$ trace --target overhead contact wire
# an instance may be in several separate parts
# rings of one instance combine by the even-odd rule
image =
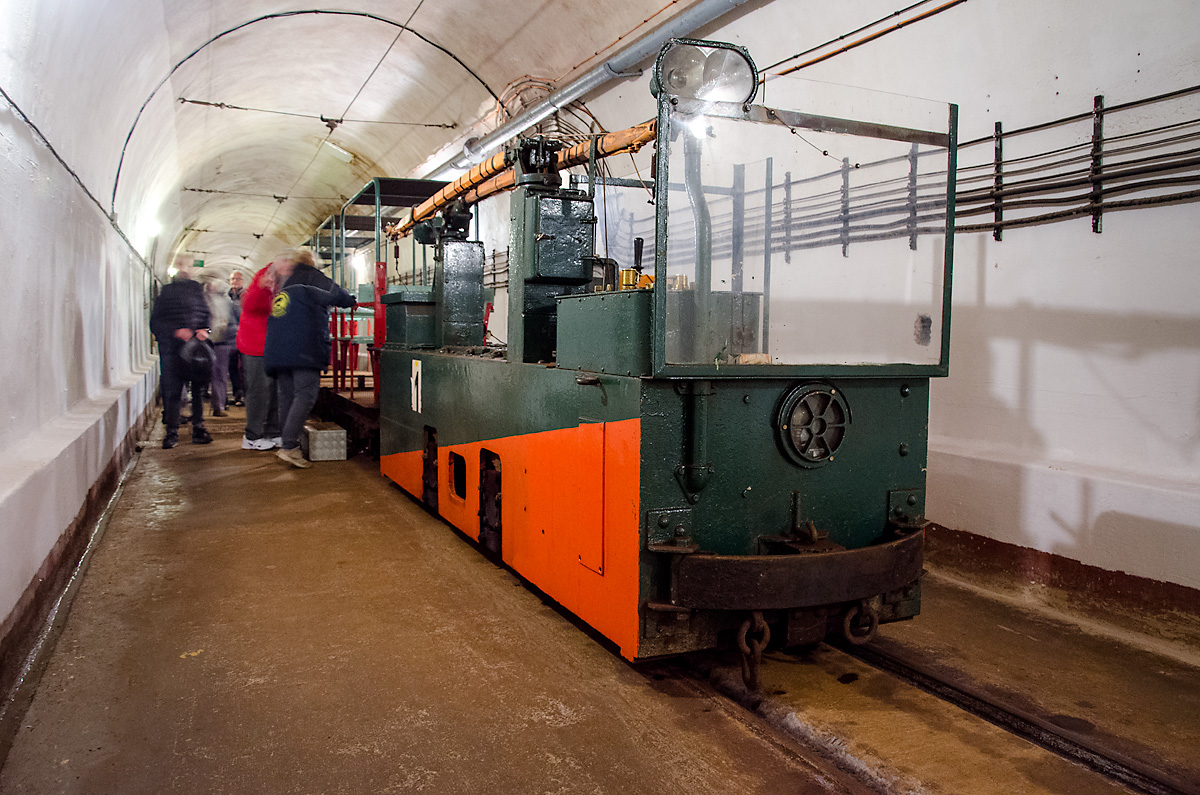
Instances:
[[[229,103],[198,100],[181,97],[177,100],[183,104],[192,104],[220,109],[227,109],[318,120],[325,122],[377,124],[448,129],[456,129],[457,125],[453,123],[433,123],[411,122],[388,120],[354,119],[347,118],[329,119],[321,115],[241,106]]]
[[[350,109],[357,100],[401,36],[405,32],[418,10],[422,7],[425,0],[420,0],[409,16],[385,51],[347,105],[342,115],[344,118],[348,114]],[[320,153],[321,147],[327,143],[333,135],[335,127],[331,126],[329,131],[318,145],[313,156],[302,170],[285,196],[289,195],[300,183]],[[281,201],[273,212],[271,217],[264,227],[263,236],[267,233],[274,221],[282,205]]]
[[[360,17],[407,29],[405,25],[401,25],[393,20],[369,12],[336,10],[309,9],[267,14],[242,23],[213,36],[178,62],[174,64],[167,74],[154,88],[141,106],[123,144],[112,191],[112,207],[115,212],[115,201],[124,159],[134,132],[146,108],[160,90],[181,67],[210,45],[231,34],[260,22],[299,16],[318,15]],[[478,82],[489,94],[493,99],[500,100],[494,90],[456,54],[417,31],[409,30],[412,34],[452,59]]]

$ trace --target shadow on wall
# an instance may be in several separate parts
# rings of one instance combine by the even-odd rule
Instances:
[[[935,437],[930,460],[930,518],[949,527],[1069,557],[1096,566],[1200,588],[1200,578],[1185,563],[1200,551],[1200,497],[1187,474],[1200,454],[1200,318],[1036,307],[1028,304],[989,306],[985,293],[988,265],[985,235],[978,235],[976,301],[954,305],[951,378],[934,382],[931,418]]]

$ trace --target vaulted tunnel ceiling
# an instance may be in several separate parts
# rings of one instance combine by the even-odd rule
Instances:
[[[280,2],[217,1],[201,5],[177,0],[162,3],[163,19],[146,19],[145,41],[160,37],[159,57],[128,63],[120,88],[143,94],[116,102],[108,126],[124,143],[118,173],[113,172],[113,207],[137,246],[157,230],[156,267],[166,268],[173,253],[192,253],[212,264],[261,266],[282,246],[298,244],[374,176],[410,177],[436,153],[454,151],[467,138],[500,125],[497,97],[512,83],[531,76],[560,85],[637,35],[686,9],[692,2],[659,0],[558,0],[495,2],[472,0],[412,0],[351,4],[334,11],[295,10]]]

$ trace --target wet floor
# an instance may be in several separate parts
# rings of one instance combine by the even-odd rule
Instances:
[[[291,469],[271,453],[242,451],[235,418],[209,421],[217,443],[193,447],[186,432],[175,451],[148,446],[129,479],[0,776],[3,793],[437,793],[804,793],[860,791],[846,776],[805,760],[757,722],[686,682],[657,679],[623,662],[385,481],[367,459],[318,463],[308,470]]]

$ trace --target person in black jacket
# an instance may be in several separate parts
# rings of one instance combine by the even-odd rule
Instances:
[[[344,307],[355,306],[355,298],[319,271],[312,253],[305,250],[292,250],[277,257],[273,266],[281,286],[275,296],[268,321],[264,353],[265,370],[276,379],[282,443],[275,455],[294,466],[304,468],[311,466],[299,449],[299,438],[306,420],[317,400],[320,384],[320,372],[330,364],[329,306],[334,305]]]
[[[191,266],[183,266],[178,269],[174,280],[163,287],[153,306],[150,321],[151,330],[158,342],[161,374],[160,383],[166,431],[162,444],[163,449],[172,449],[178,442],[178,431],[183,388],[186,382],[191,381],[192,424],[192,440],[194,444],[207,444],[213,440],[205,427],[203,417],[203,391],[207,381],[190,378],[188,364],[183,355],[185,344],[194,337],[201,342],[207,340],[210,315],[202,286],[191,278]]]

